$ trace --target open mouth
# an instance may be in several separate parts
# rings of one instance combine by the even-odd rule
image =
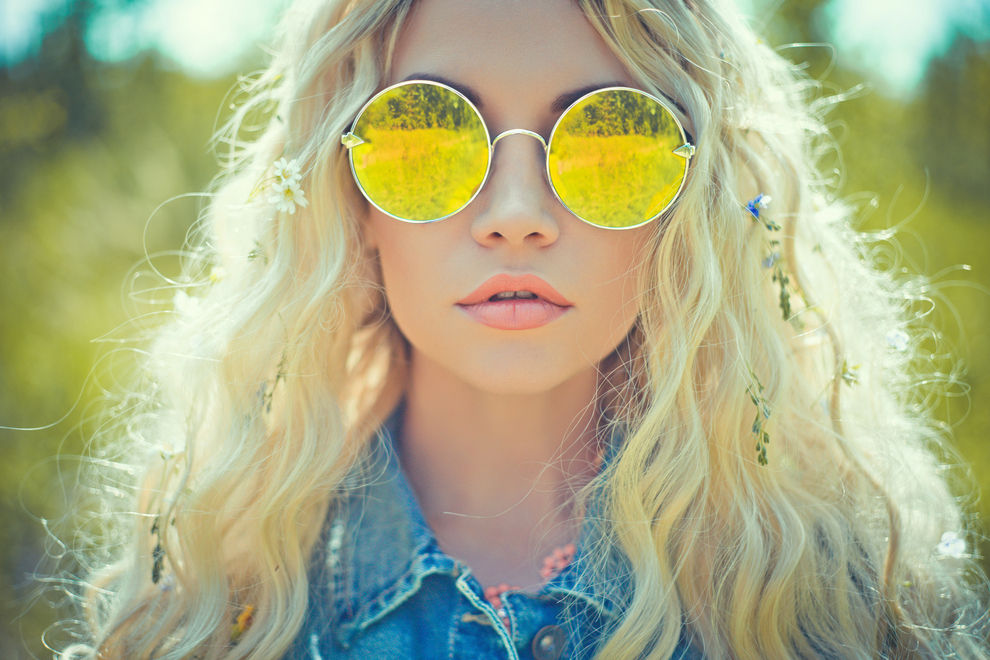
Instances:
[[[533,274],[514,275],[502,273],[488,279],[470,294],[457,302],[457,306],[476,321],[492,328],[503,330],[523,330],[536,328],[550,323],[570,310],[573,305],[548,282]]]
[[[487,300],[490,302],[494,302],[502,300],[520,299],[521,300],[531,300],[540,298],[535,293],[528,291],[522,290],[520,291],[504,291],[493,295]]]

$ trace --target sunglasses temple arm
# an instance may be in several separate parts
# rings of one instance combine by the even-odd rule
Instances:
[[[672,153],[688,160],[695,154],[696,148],[695,146],[689,143],[686,143],[674,150]]]
[[[350,132],[341,135],[341,143],[345,148],[350,149],[354,147],[364,143],[365,141],[359,137]]]

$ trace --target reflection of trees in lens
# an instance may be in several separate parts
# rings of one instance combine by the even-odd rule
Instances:
[[[471,106],[452,91],[434,84],[412,84],[397,87],[384,93],[365,109],[358,126],[369,125],[397,130],[409,130],[431,128],[458,129],[477,120],[477,115]],[[361,136],[357,126],[355,132]]]
[[[562,122],[572,134],[586,136],[629,135],[633,134],[650,136],[661,135],[674,137],[675,141],[680,139],[680,131],[671,114],[655,100],[643,94],[631,91],[615,90],[597,93],[587,98],[569,112]]]

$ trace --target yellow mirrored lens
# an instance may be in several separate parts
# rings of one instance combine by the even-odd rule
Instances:
[[[588,96],[570,108],[557,125],[553,135],[548,156],[549,176],[558,196],[578,217],[605,227],[630,227],[642,224],[659,215],[677,195],[686,172],[687,160],[671,153],[683,144],[683,137],[675,119],[665,107],[649,96],[633,90],[604,90]]]
[[[475,109],[456,93],[443,86],[427,83],[412,83],[388,89],[365,107],[352,132],[364,142],[350,149],[354,172],[366,195],[385,212],[410,221],[432,221],[455,213],[470,201],[483,183],[488,168],[488,143],[486,129]]]

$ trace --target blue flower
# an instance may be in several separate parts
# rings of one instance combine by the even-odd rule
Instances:
[[[767,208],[771,200],[771,197],[761,193],[747,203],[745,208],[752,214],[754,218],[759,219],[761,209]]]

